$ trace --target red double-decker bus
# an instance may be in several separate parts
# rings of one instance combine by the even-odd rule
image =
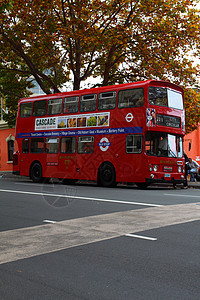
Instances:
[[[45,178],[63,178],[70,181],[81,180],[94,180],[104,186],[113,186],[118,182],[128,182],[135,183],[140,187],[145,187],[152,183],[184,183],[183,137],[185,132],[185,124],[183,98],[183,90],[178,86],[168,82],[153,80],[144,81],[75,91],[27,98],[19,100],[16,128],[16,137],[19,151],[14,154],[13,163],[14,173],[31,177],[34,182],[40,182]]]

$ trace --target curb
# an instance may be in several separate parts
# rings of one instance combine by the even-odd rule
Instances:
[[[30,178],[25,176],[14,175],[13,173],[8,171],[9,172],[4,171],[6,172],[0,172],[0,179],[6,179],[21,180],[30,180]],[[188,181],[188,188],[200,189],[200,182],[192,182]]]

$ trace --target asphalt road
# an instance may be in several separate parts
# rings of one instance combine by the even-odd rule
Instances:
[[[200,260],[199,256],[200,240],[199,226],[200,222],[200,189],[176,190],[170,187],[151,187],[146,190],[140,190],[133,186],[119,186],[113,189],[98,187],[94,184],[63,185],[57,182],[46,184],[35,184],[23,179],[0,179],[0,299],[129,299],[200,299]]]

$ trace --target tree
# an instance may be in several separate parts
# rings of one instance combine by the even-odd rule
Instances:
[[[69,75],[73,74],[73,89],[79,89],[84,81],[91,76],[101,78],[99,85],[105,85],[146,79],[151,78],[169,80],[182,86],[186,89],[190,89],[196,84],[199,73],[199,67],[193,64],[191,57],[198,56],[200,37],[200,25],[198,11],[194,9],[194,1],[188,0],[62,0],[43,0],[39,2],[35,0],[25,0],[5,1],[0,0],[0,43],[1,47],[0,52],[2,59],[2,68],[8,72],[14,72],[19,75],[33,76],[45,93],[58,92],[65,83],[69,81]],[[188,112],[193,117],[192,111]],[[186,105],[188,110],[190,105]],[[192,130],[189,125],[188,130]]]

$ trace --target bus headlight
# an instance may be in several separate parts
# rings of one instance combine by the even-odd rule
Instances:
[[[178,168],[178,173],[181,173],[182,171],[182,169],[180,165]]]
[[[149,169],[149,171],[152,172],[152,166],[150,164]]]
[[[158,168],[158,166],[156,165],[153,166],[153,171],[156,172],[157,172]]]

